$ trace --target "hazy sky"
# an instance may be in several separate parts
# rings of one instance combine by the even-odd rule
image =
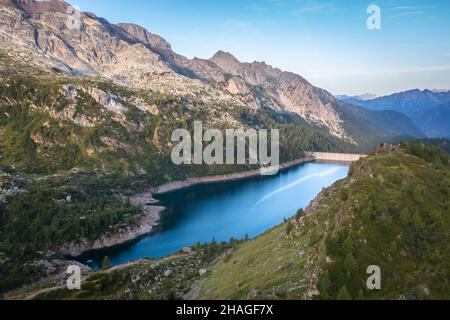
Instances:
[[[446,88],[450,89],[450,0],[388,0],[373,2],[356,0],[162,0],[72,0],[68,2],[80,7],[82,11],[90,11],[113,22],[131,22],[139,24],[169,41],[175,51],[188,57],[210,58],[219,49],[230,52],[242,61],[262,61],[285,70],[300,74],[314,84],[336,94],[360,94],[368,92],[380,95],[415,88]],[[382,21],[382,30],[368,30],[366,23],[368,16],[367,7],[374,3],[381,7]]]

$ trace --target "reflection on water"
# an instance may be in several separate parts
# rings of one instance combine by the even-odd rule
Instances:
[[[254,237],[281,223],[286,218],[293,216],[299,208],[304,208],[313,200],[322,189],[347,176],[348,172],[348,165],[332,163],[309,163],[290,169],[272,177],[261,177],[240,181],[198,186],[162,195],[156,197],[168,208],[163,214],[161,225],[155,234],[146,237],[133,243],[111,249],[94,252],[82,257],[82,263],[92,259],[92,266],[98,265],[105,255],[109,256],[112,263],[116,265],[145,257],[154,258],[166,256],[176,252],[186,246],[191,246],[198,242],[209,242],[214,238],[218,241],[227,241],[232,237],[240,239],[246,236]]]

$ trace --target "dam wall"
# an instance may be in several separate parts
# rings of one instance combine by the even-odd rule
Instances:
[[[306,155],[314,158],[318,161],[327,161],[348,162],[354,162],[366,157],[368,156],[366,155],[360,154],[356,154],[334,153],[312,152],[306,152]]]

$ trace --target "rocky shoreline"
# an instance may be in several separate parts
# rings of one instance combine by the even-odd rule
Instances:
[[[261,170],[253,170],[240,173],[188,179],[184,181],[179,181],[170,183],[153,188],[149,191],[134,195],[128,199],[134,205],[143,207],[144,215],[138,224],[124,228],[118,235],[106,235],[96,240],[84,240],[80,242],[74,242],[63,245],[58,251],[61,255],[69,257],[78,257],[87,252],[95,250],[107,249],[115,246],[120,245],[151,233],[159,223],[161,215],[166,208],[162,206],[158,206],[159,201],[154,198],[154,195],[171,192],[197,185],[225,182],[237,181],[249,178],[260,176]],[[286,163],[280,166],[280,172],[301,164],[317,161],[314,157],[308,156],[303,158]],[[54,279],[61,279],[62,271],[56,275],[50,275],[40,280],[39,283],[44,283]],[[85,272],[91,269],[70,259],[65,261],[66,265],[73,264],[80,265]],[[22,292],[26,287],[4,294],[3,298],[11,296],[13,292]]]
[[[208,177],[190,178],[183,181],[177,181],[168,183],[152,189],[146,195],[151,197],[156,194],[162,194],[184,189],[190,187],[198,185],[214,183],[237,181],[249,178],[261,176],[261,169],[254,170],[238,173],[225,175],[210,176]],[[279,172],[286,170],[298,165],[310,162],[314,162],[316,158],[309,156],[303,158],[288,162],[284,164],[280,165]]]
[[[177,181],[169,183],[150,189],[150,191],[134,195],[129,199],[132,204],[137,206],[142,205],[144,210],[144,216],[138,224],[124,229],[117,235],[107,235],[95,240],[84,240],[80,242],[74,242],[64,245],[59,249],[59,253],[65,256],[76,257],[80,256],[84,253],[95,250],[107,249],[136,239],[143,236],[151,233],[160,220],[162,212],[167,208],[160,206],[154,206],[159,202],[152,197],[157,194],[161,194],[175,191],[198,185],[214,183],[237,181],[259,176],[262,170],[258,169],[239,173],[196,178],[190,178],[183,181]],[[314,157],[309,156],[280,165],[280,172],[301,164],[315,161]]]
[[[106,235],[96,240],[84,240],[80,242],[74,242],[64,245],[58,250],[60,254],[65,256],[76,257],[80,256],[84,253],[90,251],[110,248],[136,239],[152,232],[153,228],[158,225],[162,213],[165,209],[165,207],[157,206],[144,206],[144,217],[140,220],[138,224],[122,229],[119,234],[113,235]]]

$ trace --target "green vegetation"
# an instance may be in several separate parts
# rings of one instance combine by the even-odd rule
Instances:
[[[39,278],[44,273],[32,264],[35,260],[48,259],[46,252],[50,251],[53,257],[58,258],[57,251],[61,245],[86,239],[95,240],[104,235],[117,233],[122,228],[135,223],[140,216],[141,210],[118,198],[113,189],[128,194],[173,181],[194,177],[233,173],[254,168],[246,165],[236,166],[219,165],[175,166],[170,159],[172,130],[179,128],[193,129],[193,121],[203,121],[206,127],[227,129],[228,124],[216,122],[225,112],[245,127],[277,128],[281,130],[281,161],[285,162],[302,157],[305,150],[350,150],[353,146],[307,124],[297,116],[268,111],[249,111],[245,106],[206,105],[202,102],[164,95],[153,91],[140,92],[105,81],[91,78],[70,78],[52,75],[36,76],[25,76],[3,70],[0,74],[0,168],[19,181],[18,186],[23,192],[8,197],[4,203],[0,203],[0,253],[6,257],[0,265],[0,292],[12,289]],[[98,89],[114,98],[124,109],[123,113],[116,113],[101,105],[91,93],[91,89]],[[143,111],[136,106],[136,98],[148,106],[153,106],[157,112]],[[5,180],[1,187],[7,189],[11,187]]]
[[[306,211],[300,210],[293,218],[252,240],[239,241],[231,240],[229,244],[213,242],[207,245],[195,245],[192,253],[184,252],[160,260],[145,260],[109,270],[108,258],[103,269],[90,275],[84,283],[81,291],[53,290],[38,295],[38,299],[322,299],[349,300],[372,299],[448,299],[450,261],[448,253],[450,214],[450,171],[449,156],[439,149],[427,147],[419,142],[410,142],[397,145],[383,145],[367,158],[354,163],[351,168],[349,177],[324,190]],[[372,265],[380,266],[382,273],[382,290],[370,290],[366,288],[367,268]]]
[[[280,130],[280,161],[287,162],[302,157],[304,151],[339,152],[352,152],[357,153],[362,151],[363,149],[353,144],[344,141],[331,135],[325,130],[321,130],[314,127],[298,116],[294,114],[275,112],[271,110],[264,110],[255,112],[244,107],[240,112],[239,116],[242,121],[251,127],[275,128]]]
[[[312,205],[306,217],[300,222],[295,218],[248,243],[238,246],[227,260],[223,260],[214,265],[212,273],[200,281],[200,298],[225,299],[246,299],[250,297],[265,299],[299,299],[308,298],[331,299],[448,299],[450,261],[449,257],[450,197],[450,170],[448,155],[438,149],[429,148],[419,143],[405,143],[398,147],[384,146],[368,158],[355,163],[351,169],[350,177],[325,190]],[[368,277],[366,270],[370,265],[379,265],[382,271],[382,289],[371,291],[364,286]]]
[[[337,300],[342,301],[348,300],[352,300],[352,299],[347,289],[344,285],[339,292],[338,297],[337,295]]]
[[[421,142],[428,146],[432,146],[437,147],[450,154],[450,140],[448,139],[442,138],[444,139],[424,139],[419,141]]]
[[[108,256],[105,256],[102,262],[102,269],[106,270],[111,268],[112,266],[111,262]]]
[[[226,112],[245,127],[278,128],[281,133],[280,161],[286,162],[303,157],[303,151],[357,151],[356,147],[308,124],[298,116],[286,113],[276,113],[270,110],[252,111],[244,106],[206,105],[198,101],[188,101],[184,98],[165,96],[155,92],[137,92],[111,83],[88,79],[66,79],[50,80],[46,78],[30,78],[0,74],[0,165],[14,168],[24,173],[49,174],[77,169],[85,172],[100,171],[105,174],[121,175],[123,180],[130,177],[135,181],[137,176],[151,185],[157,185],[176,180],[182,180],[188,177],[232,173],[252,168],[248,166],[174,166],[170,160],[171,144],[170,137],[174,129],[183,128],[193,131],[193,121],[203,121],[205,128],[229,129],[227,123],[217,123],[216,119]],[[101,106],[88,92],[93,87],[113,96],[126,110],[122,117]],[[136,108],[135,98],[148,105],[154,106],[159,110],[157,115]]]
[[[240,127],[280,129],[281,147],[280,161],[287,162],[302,157],[306,151],[359,152],[372,147],[374,143],[385,138],[373,133],[370,139],[361,139],[359,145],[333,137],[325,130],[309,124],[296,115],[268,110],[250,110],[245,106],[202,102],[195,99],[165,95],[155,91],[136,91],[110,82],[92,78],[69,78],[62,75],[21,71],[17,73],[6,67],[0,71],[0,189],[15,191],[0,202],[0,293],[42,278],[45,273],[34,262],[62,258],[56,253],[61,245],[85,239],[92,240],[119,232],[122,228],[134,224],[143,212],[116,194],[127,195],[169,182],[194,177],[234,173],[254,168],[250,166],[174,166],[170,159],[172,130],[179,128],[193,129],[193,121],[203,121],[205,128],[227,129],[230,124]],[[362,297],[356,280],[365,270],[353,268],[361,262],[362,254],[355,248],[349,251],[333,251],[335,241],[341,240],[330,227],[315,223],[300,210],[296,218],[247,244],[237,246],[232,255],[217,262],[211,275],[203,279],[199,297],[244,297],[295,298],[312,296],[315,288],[305,280],[320,272],[312,267],[312,247],[319,253],[328,255],[336,263],[352,267],[350,272],[346,271],[345,291],[341,279],[345,272],[327,270],[328,279],[322,280],[322,298],[336,298],[339,294]],[[410,179],[409,173],[417,169],[402,165],[381,175],[384,182],[413,193],[415,201],[423,201],[424,206],[406,205],[408,193],[402,198],[376,200],[377,193],[390,188],[369,185],[370,179],[354,190],[349,187],[341,190],[327,212],[318,214],[326,222],[343,210],[360,210],[366,224],[373,220],[372,212],[381,213],[376,222],[391,232],[398,232],[399,227],[388,228],[391,222],[398,223],[394,213],[397,207],[389,201],[399,201],[401,216],[419,234],[403,231],[399,241],[390,233],[382,239],[389,239],[389,259],[394,259],[392,252],[404,252],[402,246],[406,240],[417,244],[421,258],[438,259],[445,249],[432,244],[433,257],[428,257],[421,252],[429,249],[422,239],[432,232],[437,240],[442,238],[433,221],[447,214],[446,202],[437,195],[448,195],[447,176],[440,176],[436,172],[446,171],[446,158],[436,151],[411,144],[404,146],[396,162],[427,166],[426,174]],[[93,96],[91,89],[98,89],[124,108],[120,113],[102,105]],[[366,127],[354,124],[348,131],[361,136]],[[341,208],[341,204],[349,204],[357,196],[358,207]],[[155,110],[151,111],[137,107],[136,99]],[[361,198],[357,190],[363,190],[372,196],[369,200]],[[7,66],[14,63],[0,52],[0,59]],[[216,269],[229,276],[228,280],[216,278]],[[358,238],[350,232],[341,232],[353,242]],[[428,201],[433,201],[433,214],[426,211]],[[255,264],[260,265],[264,276],[255,274]],[[164,297],[175,296],[164,291],[162,296],[152,294],[148,297]],[[230,123],[220,122],[224,115],[231,119]],[[198,279],[192,275],[184,285]],[[217,289],[210,278],[223,286]],[[410,159],[421,159],[423,163],[417,164]],[[248,258],[231,258],[240,254]],[[413,266],[427,267],[418,262]],[[383,165],[389,167],[394,160]]]
[[[214,240],[208,244],[198,244],[193,247],[191,252],[181,252],[169,257],[157,260],[145,259],[114,270],[106,268],[92,274],[83,282],[81,291],[72,291],[61,289],[38,295],[36,299],[46,299],[55,300],[64,299],[68,300],[79,299],[114,299],[153,300],[175,300],[184,298],[190,291],[192,283],[201,277],[200,271],[208,272],[207,267],[219,257],[226,257],[232,248],[244,242],[231,239],[229,243],[218,243]]]
[[[15,196],[13,201],[9,201],[0,205],[0,252],[9,258],[7,262],[0,264],[0,293],[15,288],[33,279],[39,278],[43,271],[33,265],[33,261],[51,258],[46,256],[49,250],[54,258],[61,258],[56,253],[61,245],[82,240],[93,240],[98,239],[99,235],[113,235],[123,228],[136,223],[142,215],[141,209],[119,199],[112,194],[111,190],[103,187],[86,179],[67,179],[57,177],[33,183],[22,180],[18,186],[25,191]]]
[[[340,288],[345,285],[351,297],[372,299],[381,298],[393,299],[403,297],[410,299],[432,298],[445,299],[449,289],[448,274],[450,260],[448,255],[450,200],[449,196],[450,184],[448,155],[438,149],[426,147],[419,143],[415,142],[400,145],[399,150],[392,151],[380,148],[374,156],[353,166],[350,179],[355,179],[354,184],[343,182],[340,188],[348,193],[348,199],[331,207],[326,214],[342,215],[342,220],[333,232],[326,235],[326,255],[335,262],[326,267],[330,281],[326,291],[321,293],[321,297],[334,297],[339,294]],[[383,273],[383,290],[369,292],[362,284],[362,279],[367,278],[366,270],[369,265],[379,265]]]

